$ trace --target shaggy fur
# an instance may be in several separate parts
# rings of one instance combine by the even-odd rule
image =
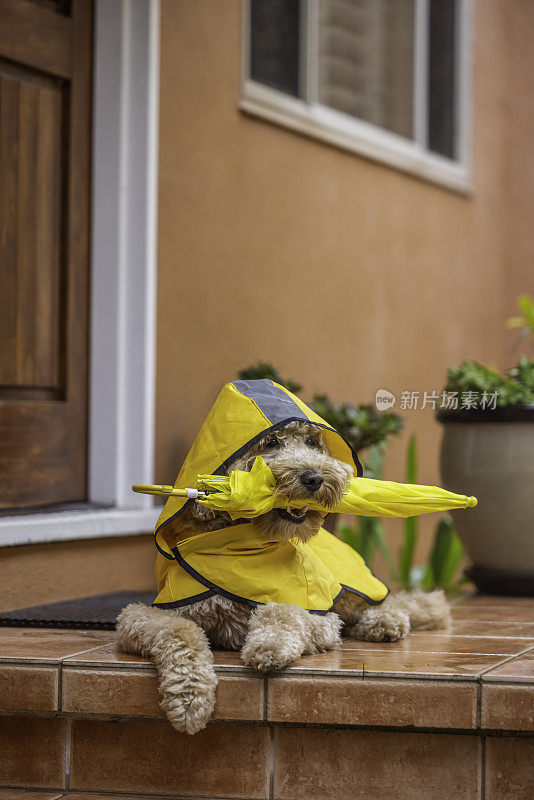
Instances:
[[[370,606],[359,596],[346,591],[327,615],[314,615],[295,605],[271,603],[253,608],[217,595],[185,607],[168,611],[139,605],[128,605],[118,618],[118,648],[153,658],[160,676],[161,705],[176,730],[194,733],[204,728],[213,711],[216,681],[210,647],[239,650],[244,664],[261,671],[286,668],[304,654],[323,652],[336,648],[341,642],[340,635],[376,642],[395,642],[412,630],[447,628],[450,623],[449,607],[442,591],[427,593],[417,591],[390,596],[379,606]],[[252,520],[261,534],[270,539],[286,540],[295,537],[306,543],[321,527],[325,514],[315,510],[291,508],[291,499],[313,497],[329,508],[335,506],[354,472],[350,467],[330,455],[318,427],[306,422],[292,422],[262,439],[231,465],[230,469],[250,470],[256,456],[262,455],[276,478],[277,491],[290,499],[288,508],[273,510]],[[195,501],[165,529],[170,545],[193,534],[219,529],[233,524],[228,514],[212,512]]]

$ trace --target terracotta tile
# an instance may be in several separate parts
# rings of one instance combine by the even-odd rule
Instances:
[[[161,717],[165,716],[159,705],[158,679],[156,673],[140,670],[115,670],[73,669],[63,668],[61,710],[69,713],[134,716]],[[220,676],[217,691],[214,718],[249,721],[263,719],[263,681],[261,677]]]
[[[218,719],[250,721],[258,721],[263,719],[264,713],[264,681],[261,676],[245,677],[219,675],[218,681],[214,719]]]
[[[72,662],[78,665],[87,665],[96,666],[100,664],[107,667],[111,665],[128,669],[154,669],[152,660],[138,655],[118,652],[115,648],[115,643],[112,641],[103,646],[67,659],[68,663]],[[251,672],[242,664],[239,652],[221,651],[214,651],[214,661],[215,667],[246,673]]]
[[[142,796],[138,795],[126,795],[122,793],[119,795],[115,794],[89,793],[69,793],[66,795],[62,796],[62,800],[175,800],[175,796],[171,797],[167,795],[156,795],[158,796],[142,794]],[[4,800],[3,799],[0,795],[0,800]]]
[[[2,716],[0,722],[0,785],[45,788],[43,787],[58,788],[64,786],[65,768],[64,754],[65,748],[66,720],[56,718],[41,718],[26,716]]]
[[[62,796],[62,800],[175,800],[176,795],[171,796],[167,795],[149,795],[145,794],[141,795],[127,795],[123,793],[119,795],[115,794],[92,793],[77,793],[79,792],[70,793]],[[0,800],[4,799],[0,797]]]
[[[533,641],[527,638],[503,638],[483,636],[460,636],[445,633],[441,634],[430,632],[413,632],[403,639],[394,643],[380,643],[364,642],[356,640],[344,640],[342,649],[351,650],[364,650],[368,652],[399,652],[408,653],[417,652],[492,654],[507,656],[516,654],[532,647]]]
[[[486,769],[485,796],[486,800],[531,800],[534,793],[534,737],[515,738],[509,737],[487,737],[486,742]]]
[[[58,671],[56,667],[33,666],[18,666],[0,662],[0,710],[27,711],[56,711],[58,706]]]
[[[501,608],[505,606],[511,609],[518,607],[528,607],[534,610],[534,597],[515,597],[494,595],[476,594],[459,603],[458,606],[464,607],[466,606],[472,608],[480,606],[491,606]]]
[[[69,669],[63,668],[61,710],[70,713],[139,716],[164,716],[159,706],[158,678],[155,673],[144,671]]]
[[[483,676],[483,681],[498,681],[531,683],[534,684],[534,651],[529,651],[528,653],[504,664],[490,671]]]
[[[366,675],[395,676],[406,677],[410,675],[436,677],[440,676],[465,678],[471,676],[472,679],[483,671],[500,664],[505,657],[498,655],[460,654],[411,652],[405,653],[397,650],[364,652],[356,650],[341,649],[323,654],[304,656],[285,672],[289,673],[298,672],[302,673],[324,671],[343,674],[349,672],[359,676]]]
[[[29,791],[18,789],[0,789],[0,800],[56,800],[65,797],[63,790],[51,792]]]
[[[501,606],[483,605],[471,606],[468,604],[453,607],[451,611],[454,619],[474,621],[478,620],[483,621],[494,621],[503,622],[510,621],[515,623],[519,622],[534,623],[534,607],[528,606],[511,606],[504,602]]]
[[[107,666],[115,665],[129,669],[144,668],[154,668],[151,659],[134,654],[118,652],[116,649],[115,639],[102,646],[91,650],[68,658],[67,663],[73,662],[77,664],[85,664],[93,666],[100,664]]]
[[[278,800],[371,800],[406,800],[413,797],[429,800],[474,800],[479,797],[478,760],[479,744],[474,736],[413,733],[282,728],[275,731],[275,758],[274,797]]]
[[[0,628],[0,661],[15,660],[24,660],[30,662],[57,662],[67,657],[105,644],[110,638],[103,632],[58,630],[54,629],[28,629]]]
[[[241,660],[240,652],[228,651],[214,651],[214,663],[216,670],[219,668],[232,671],[250,672],[250,669],[246,668]]]
[[[432,727],[441,728],[474,728],[476,720],[477,686],[472,684],[420,681],[382,681],[345,678],[321,678],[317,676],[306,678],[282,676],[268,679],[268,719],[277,722],[289,722],[335,724]]]
[[[534,731],[534,685],[510,684],[503,685],[495,684],[484,684],[482,688],[481,701],[481,727],[490,729]]]
[[[503,638],[513,638],[522,637],[534,639],[534,622],[516,622],[478,621],[472,621],[468,619],[453,619],[451,630],[450,632],[457,635],[493,636]]]
[[[71,790],[89,790],[115,792],[161,793],[197,796],[264,798],[268,797],[269,777],[269,730],[258,725],[229,725],[211,724],[203,731],[193,736],[178,733],[164,720],[131,720],[114,723],[97,721],[73,720],[70,781]]]

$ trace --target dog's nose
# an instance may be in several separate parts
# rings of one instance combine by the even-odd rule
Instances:
[[[317,491],[323,483],[324,479],[320,473],[312,471],[307,471],[299,476],[301,482],[308,490],[313,491]]]

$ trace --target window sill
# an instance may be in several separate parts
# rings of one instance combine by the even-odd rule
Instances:
[[[246,80],[243,85],[239,109],[246,113],[331,145],[400,170],[421,179],[465,195],[470,194],[473,189],[470,172],[467,166],[430,153],[415,143],[373,125],[320,105],[309,105],[302,101],[288,96],[250,80]]]
[[[155,507],[141,508],[114,507],[110,508],[71,510],[23,514],[0,518],[0,546],[22,545],[94,538],[127,536],[150,533],[154,528],[157,517],[161,509]]]

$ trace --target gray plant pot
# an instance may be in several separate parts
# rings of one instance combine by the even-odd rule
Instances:
[[[455,527],[474,565],[467,573],[481,591],[498,594],[534,595],[534,409],[530,407],[517,409],[499,409],[495,412],[440,413],[437,418],[445,425],[441,448],[441,477],[443,487],[455,492],[477,496],[479,503],[475,509],[453,512]]]

